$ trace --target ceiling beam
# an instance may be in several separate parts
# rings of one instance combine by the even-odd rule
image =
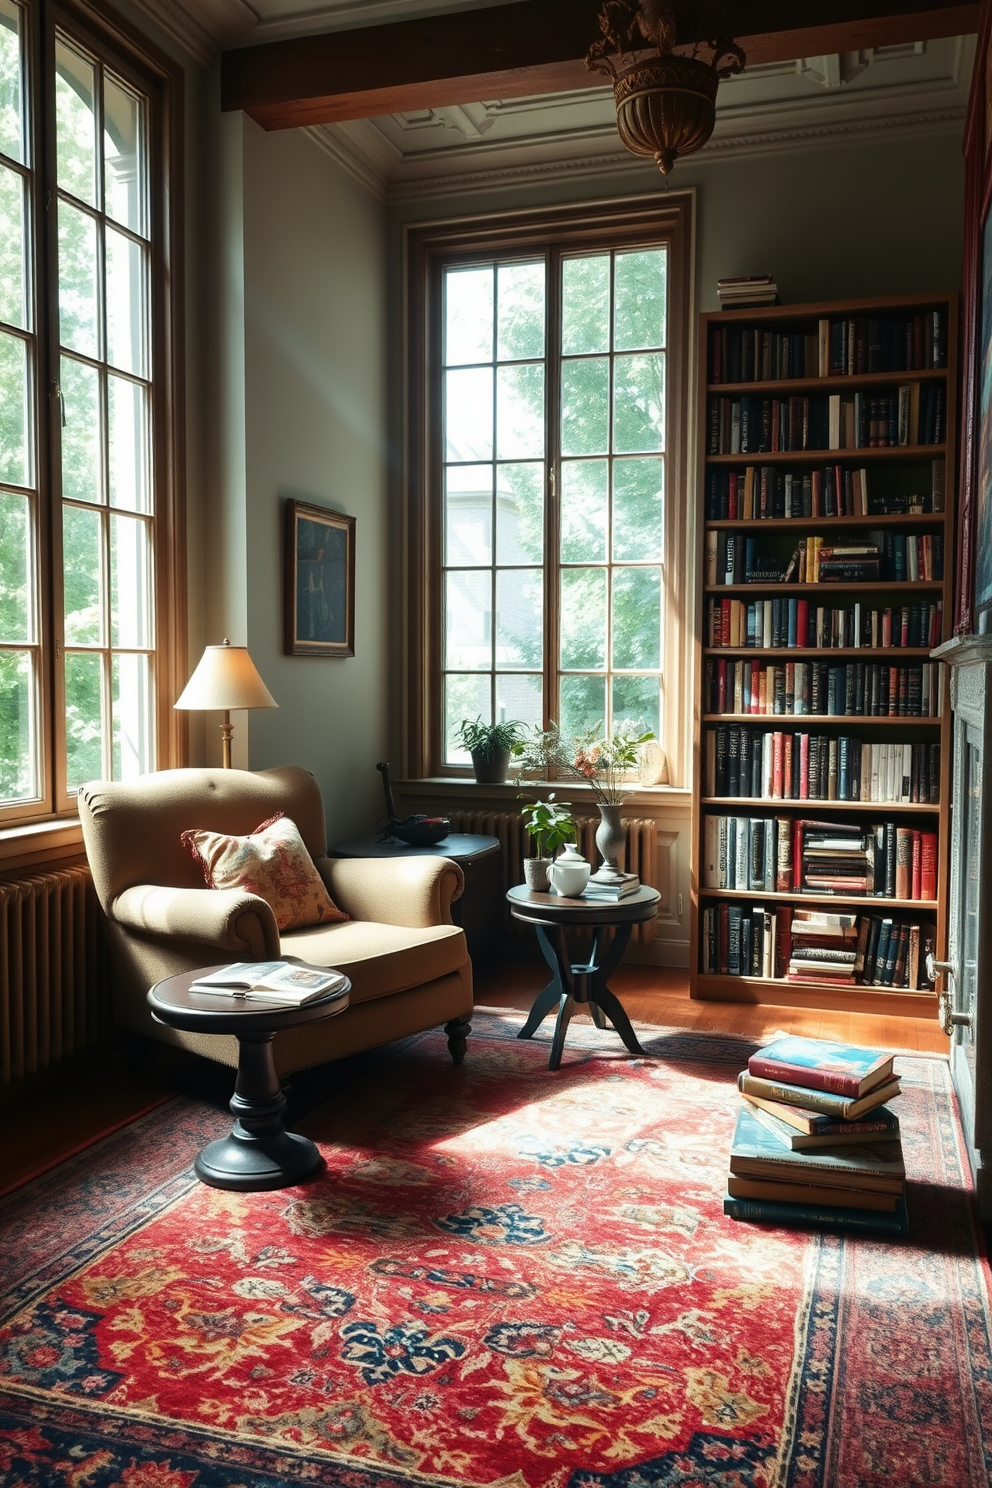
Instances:
[[[222,109],[243,110],[264,128],[273,130],[466,103],[583,89],[600,83],[600,76],[587,71],[584,60],[589,44],[599,35],[598,16],[601,0],[521,0],[515,4],[291,39],[226,51],[222,57]],[[785,60],[966,34],[977,29],[979,5],[937,0],[807,0],[798,8],[794,0],[733,0],[734,33],[752,64]],[[704,40],[704,36],[682,32],[680,47]]]

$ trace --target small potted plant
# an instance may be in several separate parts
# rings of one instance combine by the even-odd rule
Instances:
[[[546,801],[528,801],[521,808],[523,821],[533,844],[534,856],[524,858],[524,876],[529,888],[546,892],[549,887],[549,869],[556,853],[575,837],[575,825],[569,810],[556,802],[553,791]]]
[[[520,752],[525,725],[516,721],[503,721],[496,723],[483,723],[481,716],[472,721],[462,720],[455,737],[470,754],[478,783],[500,783],[506,781],[511,755]]]

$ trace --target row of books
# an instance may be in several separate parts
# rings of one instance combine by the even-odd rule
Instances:
[[[879,915],[833,915],[782,906],[748,906],[724,901],[702,909],[700,942],[701,970],[704,975],[725,975],[841,986],[874,986],[913,991],[927,986],[925,956],[935,939],[935,925]]]
[[[835,664],[820,661],[763,663],[756,659],[715,657],[706,660],[703,693],[706,714],[722,715],[933,718],[941,715],[942,697],[938,682],[938,662],[896,665],[858,660]]]
[[[854,536],[840,534],[832,541],[811,533],[793,547],[791,553],[770,551],[767,543],[741,532],[720,529],[707,531],[705,549],[707,583],[713,586],[792,583],[938,582],[943,578],[943,534],[874,531]]]
[[[711,325],[709,351],[710,382],[714,384],[768,381],[887,372],[918,371],[946,368],[946,315],[941,309],[909,315],[849,317],[832,321],[824,317],[807,330],[780,332],[761,326]]]
[[[856,802],[938,805],[940,786],[940,746],[938,742],[876,742],[845,735],[820,735],[801,732],[767,731],[742,725],[712,728],[705,730],[705,795],[710,798],[744,798],[774,800],[818,800]]]
[[[883,394],[857,393],[769,398],[754,394],[734,398],[712,395],[709,400],[707,455],[741,455],[819,450],[833,451],[942,445],[946,436],[946,393],[943,383],[913,383]]]
[[[728,1187],[723,1212],[734,1220],[817,1227],[901,1237],[909,1233],[905,1191],[906,1172],[898,1119],[887,1107],[901,1092],[892,1054],[782,1034],[752,1056],[737,1082],[742,1098],[730,1149]]]
[[[707,600],[706,636],[709,647],[780,649],[932,648],[940,643],[943,623],[942,602],[938,600],[900,606],[870,607],[859,602],[835,608],[813,605],[804,597],[786,596],[746,601],[728,597],[712,597]]]
[[[750,520],[881,515],[918,515],[940,513],[944,510],[946,466],[943,456],[931,461],[929,491],[871,491],[868,470],[838,463],[810,470],[788,471],[779,466],[748,466],[741,471],[724,468],[709,468],[706,480],[705,510],[706,520]],[[926,483],[923,477],[916,478],[921,485]]]
[[[919,902],[934,902],[937,894],[937,833],[899,826],[891,820],[864,825],[789,817],[749,817],[706,813],[703,826],[703,889],[743,892],[773,892],[865,896]]]

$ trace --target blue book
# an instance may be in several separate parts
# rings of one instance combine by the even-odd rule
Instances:
[[[835,1145],[814,1150],[795,1150],[786,1146],[764,1126],[752,1109],[745,1104],[738,1114],[730,1157],[731,1174],[758,1179],[765,1178],[788,1183],[817,1185],[857,1192],[902,1193],[905,1170],[899,1139],[878,1141],[872,1144]]]
[[[860,1119],[847,1121],[752,1094],[743,1094],[756,1118],[780,1143],[796,1151],[857,1143],[871,1143],[896,1140],[900,1135],[899,1119],[886,1106],[877,1106]]]
[[[810,1226],[878,1234],[898,1239],[909,1234],[909,1224],[905,1198],[900,1196],[892,1213],[826,1205],[808,1205],[778,1201],[734,1198],[728,1194],[724,1199],[723,1207],[724,1215],[736,1220],[773,1224],[782,1227]]]

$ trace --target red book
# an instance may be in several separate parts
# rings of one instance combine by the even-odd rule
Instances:
[[[783,734],[782,766],[783,784],[782,792],[785,799],[792,798],[793,780],[793,734]]]
[[[757,714],[760,710],[760,663],[756,660],[752,660],[751,664],[750,697],[749,712]]]
[[[785,906],[780,906],[777,911],[776,922],[777,933],[776,940],[776,964],[773,975],[780,976],[788,966],[791,954],[791,922],[792,910]],[[787,883],[784,888],[789,889]]]
[[[735,520],[741,515],[738,508],[738,472],[732,471],[729,477],[728,504],[728,519]]]
[[[732,601],[728,598],[722,598],[720,602],[720,644],[728,647],[731,643],[731,609]]]
[[[817,517],[824,515],[823,474],[822,470],[817,469],[812,472],[812,516]]]
[[[810,736],[807,732],[800,735],[800,798],[804,800],[809,799],[809,748]]]
[[[748,1058],[748,1075],[838,1094],[850,1098],[857,1098],[891,1078],[894,1056],[876,1051],[791,1035],[782,1035]]]
[[[892,642],[892,612],[890,608],[885,608],[882,613],[882,646],[886,648],[891,646]]]
[[[783,734],[777,730],[772,736],[772,750],[771,793],[772,799],[781,800],[783,796]]]
[[[800,598],[797,604],[797,646],[806,647],[808,643],[808,600]]]
[[[921,846],[920,900],[935,901],[937,897],[937,833],[921,832]]]
[[[802,889],[802,857],[803,835],[803,822],[798,819],[793,822],[793,890],[797,891]]]
[[[922,896],[922,832],[913,830],[912,843],[911,884],[911,897],[915,900],[920,900]]]

